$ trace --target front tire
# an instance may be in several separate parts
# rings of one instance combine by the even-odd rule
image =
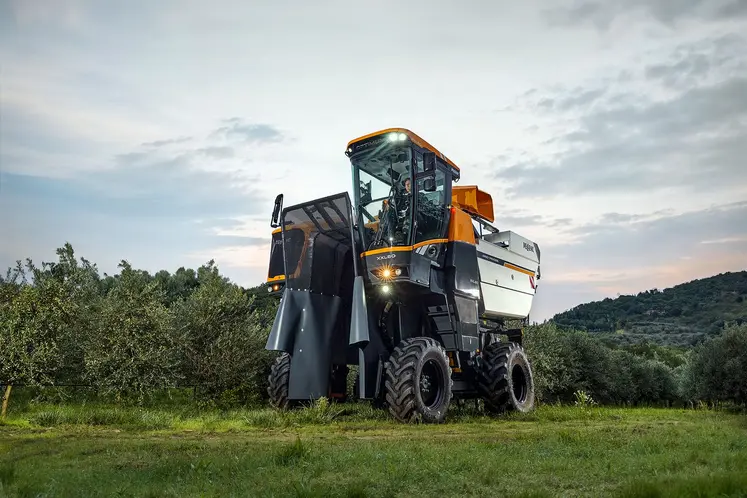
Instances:
[[[291,356],[287,353],[282,353],[275,361],[271,368],[270,374],[268,378],[268,386],[267,390],[270,400],[270,404],[274,407],[282,410],[286,410],[290,408],[289,393],[289,382],[291,362]]]
[[[503,413],[507,411],[517,411],[525,413],[534,410],[535,404],[535,393],[532,370],[529,361],[522,347],[515,343],[500,343],[493,343],[486,347],[482,354],[483,364],[478,375],[478,389],[484,400],[486,410],[493,413]]]
[[[404,340],[394,349],[386,365],[385,377],[386,403],[391,414],[399,421],[406,422],[440,423],[444,421],[452,398],[452,385],[451,370],[446,353],[442,346],[432,338],[422,337],[415,337]]]

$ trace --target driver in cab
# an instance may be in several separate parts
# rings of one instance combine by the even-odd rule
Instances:
[[[404,179],[403,183],[404,189],[399,190],[396,201],[396,213],[398,221],[395,230],[395,238],[399,240],[401,244],[406,239],[410,229],[410,223],[409,214],[412,203],[412,189],[411,180],[409,177]]]
[[[410,178],[405,178],[399,186],[394,188],[394,194],[389,203],[387,200],[382,201],[382,205],[380,213],[380,220],[387,216],[391,221],[392,225],[388,226],[388,230],[396,244],[402,244],[406,241],[409,234],[410,226],[410,220],[408,215],[412,204],[412,187]]]
[[[398,213],[399,218],[402,218],[406,216],[410,209],[411,204],[412,200],[411,182],[410,178],[406,178],[403,183],[404,187],[404,191],[401,192],[397,203]]]

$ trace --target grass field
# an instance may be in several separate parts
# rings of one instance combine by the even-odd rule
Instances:
[[[385,413],[360,405],[311,409],[284,415],[269,410],[199,411],[191,407],[164,409],[122,409],[93,405],[56,406],[40,404],[13,411],[0,427],[0,496],[294,496],[615,496],[628,497],[747,496],[747,415],[707,410],[620,408],[541,407],[536,413],[489,419],[463,408],[444,425],[402,426],[391,421]]]

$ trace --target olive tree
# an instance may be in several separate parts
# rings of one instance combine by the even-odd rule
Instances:
[[[153,395],[156,389],[175,387],[180,379],[179,351],[181,340],[172,323],[170,312],[164,305],[164,293],[157,282],[143,278],[142,273],[134,270],[128,262],[121,261],[121,274],[118,282],[104,298],[85,353],[86,378],[104,395],[113,395],[118,398],[142,402]]]
[[[71,245],[67,244],[57,250],[58,262],[44,262],[41,267],[35,266],[31,260],[27,260],[25,266],[18,262],[16,268],[9,271],[0,284],[0,382],[45,385],[76,382],[80,380],[83,368],[82,359],[88,334],[98,301],[98,274],[96,268],[83,258],[78,263]]]
[[[175,305],[174,312],[176,328],[185,339],[183,346],[184,369],[188,382],[199,386],[203,394],[212,399],[235,402],[252,402],[264,397],[265,381],[272,357],[264,348],[268,334],[268,317],[274,314],[276,306],[254,307],[254,297],[248,297],[242,289],[221,276],[212,261],[198,269],[199,286],[187,299]]]

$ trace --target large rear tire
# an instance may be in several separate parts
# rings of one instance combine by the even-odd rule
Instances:
[[[445,350],[435,339],[424,337],[416,337],[403,340],[394,350],[385,366],[385,376],[386,404],[391,414],[399,421],[406,422],[440,423],[444,421],[452,398],[452,385],[451,370]]]
[[[274,407],[282,410],[286,410],[290,408],[289,393],[289,382],[291,362],[291,356],[287,353],[282,353],[275,361],[271,368],[270,374],[268,378],[268,387],[267,391],[270,398],[270,404]]]
[[[535,409],[535,393],[532,370],[529,361],[522,347],[515,343],[492,343],[486,347],[482,354],[483,365],[478,374],[478,389],[484,400],[486,410],[493,413],[503,413],[509,411],[529,412]]]

